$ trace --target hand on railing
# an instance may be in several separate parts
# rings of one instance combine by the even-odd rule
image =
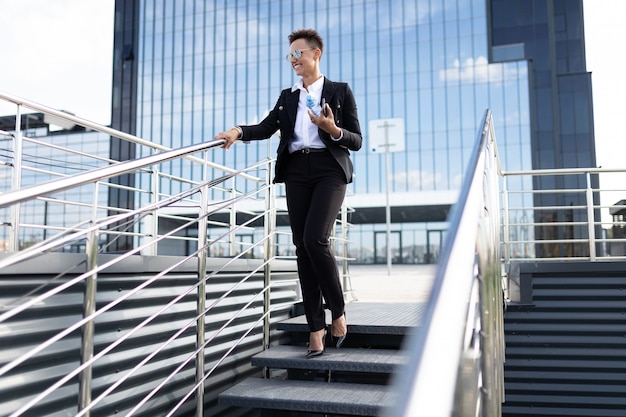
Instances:
[[[232,145],[234,143],[238,140],[242,138],[243,134],[242,129],[238,127],[234,127],[229,130],[218,133],[214,138],[216,140],[226,140],[222,147],[224,150],[228,150]]]

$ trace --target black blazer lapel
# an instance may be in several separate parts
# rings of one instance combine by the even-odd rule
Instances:
[[[300,91],[299,89],[290,92],[287,96],[286,99],[286,108],[290,123],[291,129],[293,131],[295,124],[298,106]]]
[[[326,78],[325,77],[321,97],[326,100],[326,101],[330,106],[332,98],[335,92],[335,87],[334,83]]]

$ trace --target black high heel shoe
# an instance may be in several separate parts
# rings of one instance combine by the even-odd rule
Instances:
[[[321,356],[324,353],[325,349],[325,341],[327,332],[325,329],[322,339],[322,346],[323,346],[321,350],[307,350],[307,352],[305,356],[305,359],[309,359]]]
[[[332,328],[331,331],[331,335],[333,342],[338,350],[341,346],[342,346],[346,339],[347,335],[347,329],[348,325],[347,324],[347,320],[345,312],[344,311],[343,317],[344,315],[344,320],[346,324],[346,332],[345,334],[340,336],[336,336],[332,335]]]

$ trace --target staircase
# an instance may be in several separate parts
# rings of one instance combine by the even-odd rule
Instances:
[[[388,385],[391,374],[405,361],[404,353],[400,349],[404,336],[419,323],[425,305],[416,303],[384,303],[354,302],[345,306],[349,334],[341,350],[330,346],[330,337],[327,337],[327,349],[323,356],[312,359],[304,359],[309,332],[304,317],[300,316],[278,323],[278,329],[291,333],[292,345],[277,345],[252,357],[252,365],[270,370],[266,373],[270,378],[251,377],[228,389],[219,396],[220,404],[260,409],[263,415],[272,416],[331,415],[354,416],[378,416],[383,408],[393,404],[394,396]]]
[[[521,275],[523,279],[532,279],[532,305],[510,307],[505,318],[506,361],[505,366],[505,385],[506,401],[503,407],[503,417],[537,416],[582,416],[587,417],[626,416],[626,264],[622,262],[600,263],[569,263],[538,265],[527,265]]]

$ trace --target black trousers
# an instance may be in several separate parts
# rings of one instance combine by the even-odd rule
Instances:
[[[286,199],[296,253],[299,278],[301,287],[306,318],[311,332],[317,331],[326,327],[323,299],[331,311],[333,320],[343,315],[345,306],[340,278],[330,239],[330,234],[345,196],[346,188],[345,175],[329,151],[304,154],[296,152],[290,156],[286,172]]]

